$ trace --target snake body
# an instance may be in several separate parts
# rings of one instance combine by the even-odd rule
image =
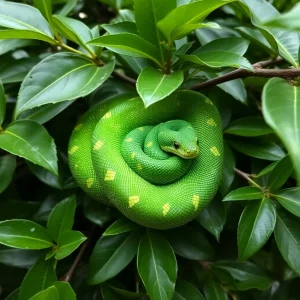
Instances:
[[[189,91],[179,91],[145,109],[141,98],[121,95],[100,103],[89,110],[77,124],[72,134],[69,145],[69,162],[71,171],[79,186],[91,197],[105,204],[113,205],[127,217],[135,222],[147,227],[158,229],[167,229],[183,225],[198,216],[202,209],[210,202],[217,190],[222,175],[223,149],[221,123],[217,109],[209,99],[201,94]]]

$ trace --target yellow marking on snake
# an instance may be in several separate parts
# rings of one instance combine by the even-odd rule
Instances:
[[[131,208],[140,201],[139,196],[130,196],[129,199],[129,208]]]
[[[136,154],[137,153],[132,152],[134,153],[131,153],[131,159],[134,159]]]
[[[162,208],[163,208],[162,212],[164,216],[167,214],[170,209],[170,207],[171,207],[169,203],[165,203]]]
[[[107,119],[111,118],[112,114],[112,112],[110,111],[108,112],[101,118],[106,119]]]
[[[88,188],[90,189],[93,185],[94,183],[94,178],[91,178],[87,179],[86,183]]]
[[[144,131],[144,127],[139,127],[138,130],[143,131]]]
[[[206,105],[207,104],[213,105],[213,103],[210,99],[206,98],[205,101]]]
[[[116,172],[111,170],[108,170],[105,176],[104,180],[107,181],[113,181],[115,178]]]
[[[217,148],[218,147],[213,146],[215,147],[210,148],[210,151],[216,156],[221,156],[220,152],[219,151]]]
[[[128,142],[132,142],[134,140],[132,138],[128,138],[124,141]]]
[[[152,146],[154,144],[152,143],[154,142],[150,141],[146,144],[146,148],[147,146],[148,148]]]
[[[104,144],[102,141],[98,140],[95,144],[93,148],[93,150],[99,150]]]
[[[80,148],[78,146],[74,146],[67,152],[71,155],[73,154]]]
[[[207,120],[207,124],[211,126],[217,126],[217,125],[215,121],[213,118],[211,118]]]
[[[80,130],[83,124],[81,123],[77,125],[74,129],[76,131]]]
[[[193,195],[193,197],[192,202],[195,208],[195,212],[197,210],[199,203],[199,195]]]
[[[138,170],[142,170],[142,166],[141,163],[138,163],[137,166]]]

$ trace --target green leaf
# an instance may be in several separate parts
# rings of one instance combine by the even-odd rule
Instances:
[[[10,294],[9,295],[9,296],[4,299],[6,300],[16,300],[20,299],[18,297],[19,292],[19,288],[17,289]]]
[[[232,191],[228,194],[226,196],[223,200],[224,201],[229,201],[248,200],[257,200],[262,199],[264,195],[262,191],[258,188],[256,187],[252,187],[248,186],[246,187],[242,187]]]
[[[7,30],[0,30],[0,39],[26,39],[39,40],[47,42],[51,44],[54,44],[54,40],[47,36],[38,32],[27,30],[23,30],[9,29]]]
[[[299,158],[300,154],[300,87],[290,85],[288,81],[278,78],[271,78],[264,87],[263,92],[263,114],[266,121],[274,130],[279,136],[288,150],[294,165],[298,179],[300,180],[300,162]]]
[[[175,291],[174,296],[172,299],[173,300],[205,300],[205,298],[203,296],[195,286],[188,282],[183,280],[178,279],[176,283]]]
[[[0,127],[3,122],[5,117],[6,109],[6,100],[5,93],[1,80],[0,81]]]
[[[31,250],[31,251],[19,249],[13,249],[5,247],[6,248],[0,250],[0,263],[9,266],[19,268],[30,268],[36,261],[40,254],[39,251],[35,251]]]
[[[166,55],[166,51],[162,42],[164,38],[162,34],[159,30],[156,24],[161,20],[172,10],[176,8],[176,1],[172,0],[163,0],[165,1],[157,0],[135,0],[134,5],[134,9],[136,22],[138,31],[140,36],[158,48],[160,53],[160,61],[165,61]]]
[[[281,16],[277,16],[277,17],[266,21],[263,25],[270,27],[282,28],[292,30],[300,30],[299,16],[300,14],[300,6],[299,4],[294,6],[291,10],[286,13],[282,14]]]
[[[74,195],[70,197],[63,200],[56,205],[51,212],[49,216],[47,225],[47,229],[49,233],[55,241],[59,241],[61,236],[64,232],[69,231],[72,229],[74,222],[74,218],[76,206],[76,199]]]
[[[227,143],[224,143],[224,153],[223,170],[223,174],[222,179],[220,185],[220,190],[222,195],[225,196],[229,191],[231,184],[232,184],[235,177],[235,165],[236,167],[235,157]]]
[[[35,6],[42,14],[48,21],[51,25],[52,21],[52,0],[33,0]]]
[[[52,286],[36,294],[32,297],[31,296],[30,300],[59,300],[60,298],[58,291],[55,286]]]
[[[111,300],[115,299],[116,300],[120,299],[124,300],[131,299],[141,299],[142,294],[132,292],[118,288],[108,284],[102,284],[101,287],[102,296],[104,300]]]
[[[204,209],[196,219],[201,225],[213,235],[214,235],[217,240],[219,241],[220,235],[223,229],[223,227],[225,223],[226,215],[225,208],[223,204],[220,200],[219,197],[215,197],[211,203]]]
[[[299,219],[291,214],[281,209],[277,209],[277,220],[274,233],[277,246],[282,256],[287,263],[290,267],[292,269],[300,276],[300,236],[299,223]]]
[[[70,18],[57,15],[56,15],[54,16],[53,17],[53,22],[56,29],[63,35],[70,40],[80,45],[84,48],[91,52],[91,48],[85,44],[93,38],[91,30],[82,22],[75,19]]]
[[[219,7],[234,1],[234,0],[213,0],[209,1],[199,1],[180,6],[172,10],[167,16],[157,23],[158,27],[167,39],[170,42],[173,31],[179,27],[185,25],[193,24],[201,22],[205,19],[207,15]]]
[[[116,221],[110,226],[107,228],[103,234],[103,236],[116,235],[126,232],[132,231],[140,227],[138,224],[133,222],[128,219],[123,217],[123,218],[120,219]]]
[[[112,24],[101,24],[101,27],[105,30],[110,34],[117,34],[126,32],[127,33],[138,34],[137,27],[136,23],[128,21],[123,21],[125,22],[121,22]]]
[[[288,188],[290,189],[285,189],[277,192],[274,196],[279,203],[286,209],[293,214],[299,217],[300,217],[300,188]]]
[[[254,157],[259,159],[263,159],[273,161],[278,160],[283,158],[286,154],[278,145],[268,140],[258,139],[252,139],[254,140],[246,139],[248,140],[233,141],[229,141],[230,145],[238,151],[247,155],[248,156]]]
[[[0,40],[0,55],[2,55],[12,50],[23,47],[34,45],[36,45],[36,42],[28,40],[11,39],[9,40]]]
[[[58,260],[65,258],[78,248],[87,238],[79,231],[73,231],[69,230],[71,231],[66,231],[62,233],[59,237],[58,242],[58,248],[55,257]]]
[[[288,155],[279,161],[272,171],[268,180],[268,189],[272,191],[277,190],[286,182],[292,173],[293,169],[293,165],[292,164],[289,156]]]
[[[68,53],[57,53],[46,58],[33,68],[22,83],[16,107],[15,116],[28,109],[51,103],[56,103],[68,100],[71,100],[82,97],[89,94],[100,86],[111,74],[114,68],[114,62],[111,62],[102,67],[98,67],[88,60],[76,54]]]
[[[259,174],[253,176],[258,178],[265,175],[271,172],[279,162],[280,160],[279,161],[275,161],[270,164],[266,167],[260,172],[259,173]]]
[[[254,71],[252,66],[247,59],[239,55],[232,52],[213,50],[215,51],[196,53],[198,54],[186,55],[179,55],[178,57],[183,60],[192,62],[199,65],[206,66],[213,68],[232,67],[238,68],[242,68],[250,71]]]
[[[234,121],[230,123],[226,129],[225,128],[224,132],[229,134],[247,137],[252,137],[264,135],[271,133],[273,133],[273,130],[264,122],[263,118],[257,117],[244,117],[246,118],[239,119]]]
[[[151,299],[164,300],[171,299],[174,292],[177,273],[177,262],[173,251],[167,240],[157,231],[147,229],[142,238],[138,250],[137,265],[139,274],[143,282],[147,292]]]
[[[53,34],[49,25],[39,11],[35,8],[31,6],[19,3],[6,1],[1,3],[0,12],[0,26],[14,30],[14,32],[19,32],[21,37],[15,36],[10,37],[13,38],[22,38],[22,33],[24,34],[23,38],[28,38],[27,34],[32,34],[32,36],[36,36],[36,38],[50,42],[54,42],[53,38]],[[4,38],[0,34],[0,38]],[[10,33],[13,34],[13,32]]]
[[[44,256],[42,255],[27,273],[21,285],[19,293],[19,300],[27,300],[31,298],[31,297],[53,285],[56,280],[56,274],[54,269],[52,260],[45,260]]]
[[[68,282],[58,281],[54,283],[54,285],[58,291],[59,293],[59,299],[62,300],[76,300],[76,295],[71,286]]]
[[[20,120],[12,123],[2,132],[0,132],[0,148],[1,148],[13,154],[24,158],[48,170],[54,174],[58,174],[57,158],[56,149],[54,142],[52,138],[43,126],[39,124],[29,120]],[[34,135],[32,134],[34,131]]]
[[[16,159],[14,156],[10,155],[3,155],[5,156],[0,156],[0,194],[8,187],[12,180],[13,176],[15,172],[16,166]]]
[[[246,290],[254,288],[259,289],[265,289],[269,287],[272,281],[272,279],[267,276],[264,272],[253,263],[248,261],[243,262],[229,261],[219,261],[211,265],[213,269],[222,270],[228,272],[232,276],[235,281],[235,290]]]
[[[10,247],[25,249],[41,249],[48,248],[53,246],[52,240],[45,228],[34,222],[27,220],[20,220],[9,220],[0,222],[0,243]]]
[[[275,226],[276,220],[276,213],[275,208],[271,200],[267,198],[263,198],[260,202],[257,201],[248,205],[243,212],[240,219],[238,227],[238,242],[239,260],[246,260],[258,251],[266,243],[273,232]]]
[[[182,83],[184,79],[183,72],[181,71],[176,71],[170,74],[163,74],[158,70],[151,67],[145,67],[142,71],[137,81],[137,90],[139,94],[143,101],[146,108],[155,103],[163,99],[169,95],[179,87]]]
[[[150,59],[156,63],[157,65],[161,67],[159,49],[144,39],[137,35],[129,33],[121,33],[117,34],[102,36],[91,41],[88,44],[104,47],[114,52],[135,57],[141,57]]]
[[[138,246],[140,239],[140,234],[138,231],[134,231],[112,236],[105,236],[100,238],[97,243],[90,258],[87,280],[89,284],[98,284],[107,280],[115,276],[127,266],[131,261],[136,254]]]
[[[207,300],[228,300],[228,297],[226,292],[221,285],[221,284],[212,279],[208,279],[205,284],[204,288],[205,296]]]

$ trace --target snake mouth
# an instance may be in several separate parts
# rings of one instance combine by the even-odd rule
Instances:
[[[177,153],[177,155],[184,159],[191,159],[195,158],[199,155],[199,151],[196,151],[192,153],[187,153],[181,154]]]

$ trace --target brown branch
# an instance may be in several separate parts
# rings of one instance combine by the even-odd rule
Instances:
[[[262,69],[263,67],[267,67],[278,63],[284,61],[280,58],[277,59],[259,62],[253,64],[254,72],[249,71],[244,69],[238,69],[231,72],[212,79],[207,80],[207,81],[196,84],[188,88],[191,90],[200,90],[206,88],[212,87],[216,85],[236,79],[240,78],[255,77],[262,77],[267,78],[278,77],[286,79],[289,79],[300,76],[300,68],[286,69]]]
[[[120,73],[116,71],[114,71],[113,74],[113,76],[123,81],[135,86],[136,84],[136,80],[132,78]]]
[[[83,243],[73,263],[70,268],[67,272],[60,280],[63,281],[70,282],[71,279],[75,271],[75,270],[79,263],[86,249],[90,243],[95,227],[93,226],[86,241]]]

